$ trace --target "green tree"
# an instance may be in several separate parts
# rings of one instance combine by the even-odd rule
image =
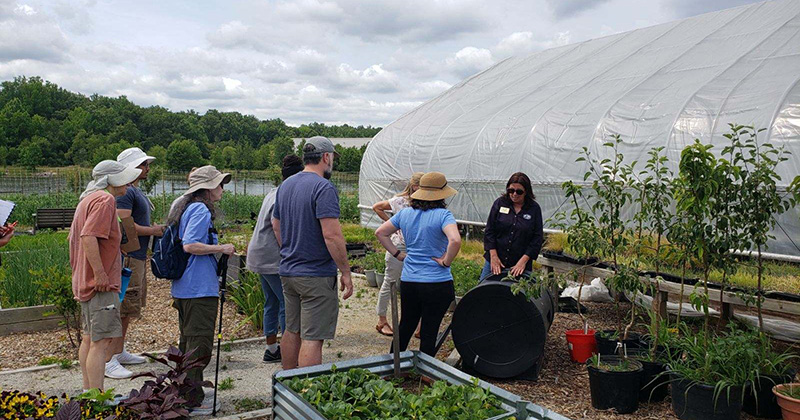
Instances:
[[[40,137],[36,137],[25,141],[19,146],[19,154],[18,163],[27,168],[34,169],[44,163],[43,152],[43,147],[47,147],[48,143],[46,139]]]
[[[170,169],[187,171],[194,167],[203,166],[205,162],[199,149],[195,142],[187,139],[177,140],[172,142],[167,149],[166,163]]]
[[[165,166],[166,164],[167,149],[160,145],[156,145],[147,150],[147,154],[157,159],[151,165],[158,166]]]
[[[279,166],[282,164],[282,161],[285,156],[294,153],[294,144],[292,139],[288,137],[280,137],[275,139],[274,139],[272,143],[273,147],[273,164]]]

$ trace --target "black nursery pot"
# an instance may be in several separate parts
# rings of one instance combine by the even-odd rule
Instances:
[[[724,390],[715,398],[713,385],[694,383],[671,372],[670,379],[672,406],[675,415],[682,420],[736,420],[740,419],[742,404],[742,386],[731,387],[729,392]]]
[[[617,342],[621,340],[606,338],[605,337],[615,333],[615,330],[603,330],[595,333],[598,351],[599,355],[619,355],[616,351]],[[643,348],[643,345],[640,334],[635,332],[629,332],[627,340],[623,340],[623,345],[627,350],[631,350]]]
[[[592,365],[590,359],[587,363],[591,395],[592,407],[599,410],[615,409],[620,414],[632,413],[638,409],[641,377],[643,369],[641,363],[632,359],[628,359],[629,363],[633,364],[636,369],[632,371],[617,372],[601,370]],[[601,356],[602,363],[617,365],[623,362],[619,356]]]
[[[666,368],[663,363],[640,360],[643,366],[641,388],[638,399],[642,402],[660,402],[665,399],[669,391],[669,375],[664,374]]]
[[[795,369],[791,369],[784,375],[764,375],[759,377],[755,384],[749,383],[744,389],[745,395],[742,410],[758,418],[778,419],[782,418],[780,406],[778,406],[777,399],[772,390],[774,385],[792,382],[796,373]]]

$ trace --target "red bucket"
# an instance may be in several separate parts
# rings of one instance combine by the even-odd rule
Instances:
[[[590,329],[585,334],[582,329],[577,330],[569,330],[565,332],[570,354],[572,360],[579,363],[584,363],[593,355],[597,353],[597,344],[595,338],[595,331]]]

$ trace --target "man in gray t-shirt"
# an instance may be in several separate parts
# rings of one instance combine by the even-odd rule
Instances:
[[[281,331],[285,332],[285,310],[283,290],[279,274],[280,258],[280,248],[271,223],[273,209],[277,193],[277,187],[264,198],[247,251],[246,266],[248,270],[259,274],[265,299],[263,314],[263,331],[266,341],[266,347],[263,358],[264,363],[272,363],[281,361],[280,347],[277,343],[277,334],[279,325]],[[302,160],[294,154],[285,156],[283,160],[282,175],[284,181],[289,177],[303,170]]]
[[[308,139],[303,149],[305,170],[287,179],[277,191],[273,214],[272,225],[281,248],[281,261],[279,271],[284,292],[286,321],[286,330],[283,336],[281,349],[283,369],[289,369],[320,364],[324,340],[334,338],[338,314],[338,295],[336,289],[337,268],[341,271],[340,290],[344,291],[343,299],[349,298],[353,290],[345,243],[338,218],[340,213],[337,193],[330,180],[335,152],[332,142],[325,137],[318,136]]]

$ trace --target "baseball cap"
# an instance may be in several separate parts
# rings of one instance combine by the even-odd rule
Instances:
[[[313,155],[325,153],[333,153],[337,158],[339,155],[336,151],[334,146],[332,142],[326,137],[322,136],[315,136],[306,140],[306,142],[303,148],[303,155]]]

